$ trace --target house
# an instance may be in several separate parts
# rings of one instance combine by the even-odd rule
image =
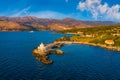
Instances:
[[[120,34],[116,33],[118,34],[111,34],[114,36],[120,36]]]
[[[112,45],[115,43],[114,40],[105,40],[105,44]]]
[[[95,37],[94,34],[86,34],[85,37]]]
[[[83,32],[77,32],[77,34],[83,34]]]

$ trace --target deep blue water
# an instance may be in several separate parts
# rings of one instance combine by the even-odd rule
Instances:
[[[49,31],[44,32],[42,31],[40,32],[35,32],[31,33],[27,32],[0,32],[0,80],[120,80],[120,52],[111,51],[98,47],[91,46],[85,45],[67,45],[61,48],[65,53],[64,55],[51,55],[50,58],[51,59],[55,62],[54,63],[49,65],[42,64],[42,63],[36,60],[34,56],[32,56],[32,50],[36,47],[42,42],[45,43],[50,43],[56,39],[62,36],[62,34],[53,34]]]

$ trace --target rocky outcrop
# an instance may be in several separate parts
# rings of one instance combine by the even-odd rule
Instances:
[[[36,47],[33,51],[33,56],[35,56],[37,60],[38,60],[45,64],[52,64],[53,62],[53,61],[48,59],[50,54],[55,54],[62,55],[63,53],[63,51],[58,49],[57,50],[53,48],[59,48],[63,46],[63,42],[62,44],[58,43],[53,43],[49,44],[46,44],[44,47],[42,43],[42,48],[40,44],[40,47],[39,45],[37,49]],[[44,52],[43,49],[43,48],[45,48]]]
[[[45,64],[52,64],[54,62],[52,60],[48,60],[49,56],[47,55],[42,54],[44,55],[42,55],[38,54],[38,52],[36,48],[34,51],[33,49],[33,56],[35,56],[37,60],[38,60]]]
[[[59,54],[59,55],[63,54],[63,51],[61,50],[54,50],[53,49],[49,50],[49,53],[52,54]]]

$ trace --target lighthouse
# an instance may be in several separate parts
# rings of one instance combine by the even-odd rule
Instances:
[[[46,52],[46,48],[42,42],[38,47],[38,52],[41,54],[45,54]]]

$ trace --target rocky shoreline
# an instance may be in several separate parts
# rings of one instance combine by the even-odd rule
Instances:
[[[58,43],[71,44],[84,44],[88,45],[101,47],[106,49],[120,52],[120,47],[110,46],[103,44],[98,44],[86,42],[82,42],[70,41],[54,41],[54,43]]]
[[[59,48],[63,46],[63,44],[55,43],[50,43],[52,44],[47,44],[43,45],[43,44],[39,46],[33,50],[33,56],[35,56],[37,60],[38,60],[45,64],[52,64],[53,62],[53,60],[49,60],[49,55],[54,54],[62,55],[63,53],[63,51],[58,49],[53,49],[55,48]],[[42,50],[46,49],[45,50],[45,51]]]

